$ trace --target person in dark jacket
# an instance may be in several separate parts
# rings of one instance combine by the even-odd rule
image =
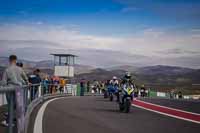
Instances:
[[[30,88],[31,92],[31,101],[35,99],[38,94],[38,89],[40,85],[39,84],[41,83],[41,79],[39,73],[40,75],[40,71],[41,70],[37,69],[33,72],[33,74],[29,76],[29,81],[33,86]]]

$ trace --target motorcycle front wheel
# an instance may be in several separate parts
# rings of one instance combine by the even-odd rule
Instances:
[[[113,101],[113,95],[111,93],[110,97],[110,101]]]
[[[129,113],[130,111],[130,109],[131,103],[129,99],[127,99],[124,104],[124,111],[125,113]]]
[[[104,98],[105,98],[109,97],[107,96],[107,92],[105,90],[104,94]]]
[[[121,103],[119,103],[119,107],[121,113],[122,112],[124,111],[124,105]]]

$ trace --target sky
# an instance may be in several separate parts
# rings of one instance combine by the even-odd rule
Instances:
[[[200,62],[197,61],[200,54],[200,0],[0,0],[0,56],[7,56],[10,54],[16,54],[21,58],[31,60],[43,60],[50,59],[49,53],[71,53],[80,55],[79,63],[92,65],[100,67],[120,65],[134,65],[138,66],[162,64],[167,65],[175,65],[196,68],[200,68]]]

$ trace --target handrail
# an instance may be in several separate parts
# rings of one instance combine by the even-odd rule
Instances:
[[[0,86],[0,93],[3,93],[15,91],[15,88],[13,87],[8,87]]]
[[[52,96],[53,95],[49,90],[46,92],[44,92],[44,88],[45,88],[43,83],[39,83],[41,84],[35,84],[19,86],[0,86],[0,94],[5,93],[10,97],[8,98],[7,99],[9,104],[8,109],[9,118],[8,119],[8,125],[7,132],[9,133],[13,133],[14,114],[18,113],[20,113],[16,116],[18,116],[17,121],[18,133],[25,133],[26,128],[25,127],[26,124],[24,120],[28,109],[30,104],[31,107],[33,102],[42,98],[48,95],[46,94],[51,94],[47,96]],[[50,89],[50,85],[52,87],[57,87],[61,85],[59,84],[46,84],[48,88],[45,89]],[[15,113],[14,112],[16,106],[16,108],[17,112]],[[39,90],[41,94],[39,96]],[[15,100],[15,96],[17,97]]]

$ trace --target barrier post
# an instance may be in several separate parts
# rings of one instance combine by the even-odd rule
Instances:
[[[8,125],[9,123],[8,127],[9,125],[8,129],[8,133],[13,133],[13,129],[14,115],[14,94],[12,91],[9,95],[9,104],[8,111],[9,115],[8,113],[9,118],[8,119]]]

